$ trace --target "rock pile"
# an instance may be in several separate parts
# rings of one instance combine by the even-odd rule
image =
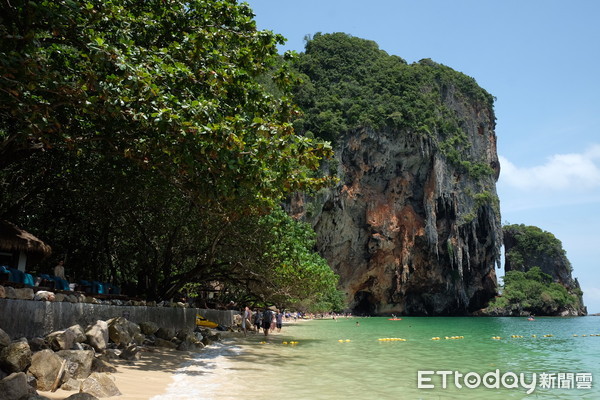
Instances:
[[[34,291],[34,288],[15,288],[11,286],[0,286],[0,299],[5,298],[9,299],[24,300],[46,301],[57,302],[81,303],[110,305],[123,306],[139,306],[162,307],[185,308],[189,308],[189,304],[181,302],[174,302],[164,301],[160,302],[140,300],[102,299],[79,292],[72,292],[71,294],[57,293],[41,290]]]
[[[151,346],[161,347],[186,351],[196,351],[213,342],[220,340],[220,334],[207,329],[190,332],[161,328],[152,322],[133,323],[122,316],[105,321],[100,320],[84,329],[78,324],[64,330],[53,332],[42,338],[20,339],[13,341],[6,332],[0,328],[0,400],[42,400],[47,398],[39,395],[36,391],[54,391],[58,389],[77,392],[67,398],[71,400],[86,399],[94,399],[121,395],[112,375],[117,370],[111,361],[118,358],[132,362],[142,359],[144,351],[149,351]]]

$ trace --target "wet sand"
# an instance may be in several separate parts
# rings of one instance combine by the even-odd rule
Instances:
[[[184,363],[193,359],[193,353],[159,348],[149,348],[144,351],[140,360],[133,362],[122,360],[111,360],[111,362],[117,369],[116,373],[111,374],[115,379],[116,385],[122,394],[121,396],[107,397],[102,399],[111,400],[146,400],[150,399],[154,396],[165,393],[168,386],[172,381],[172,375]],[[53,400],[63,400],[76,392],[59,389],[55,392],[45,392],[39,391],[38,393]]]

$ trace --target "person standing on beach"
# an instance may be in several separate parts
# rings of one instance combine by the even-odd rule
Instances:
[[[264,331],[264,335],[267,336],[269,332],[271,326],[271,322],[273,317],[272,314],[272,310],[271,312],[268,308],[266,309],[265,309],[262,315],[262,326]]]
[[[276,325],[278,332],[280,332],[282,327],[282,323],[284,314],[280,311],[278,311],[278,312],[276,315]]]
[[[257,309],[255,314],[254,315],[254,323],[256,330],[257,333],[259,333],[262,326],[262,314],[260,310],[261,309]]]
[[[250,324],[250,319],[252,314],[248,306],[246,306],[242,314],[242,329],[244,333],[245,337],[247,335],[247,331],[248,327]]]

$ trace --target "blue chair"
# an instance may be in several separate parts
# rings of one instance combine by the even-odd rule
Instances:
[[[23,283],[27,286],[33,287],[35,284],[35,282],[32,275],[28,273],[25,273],[24,276],[24,281]]]
[[[11,276],[10,279],[12,282],[19,283],[23,284],[24,282],[25,277],[25,273],[19,270],[14,268],[10,268],[10,272]]]

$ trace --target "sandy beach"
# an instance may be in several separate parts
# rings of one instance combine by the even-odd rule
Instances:
[[[103,399],[112,400],[148,400],[154,396],[162,394],[166,391],[167,387],[172,381],[172,374],[184,363],[193,359],[193,353],[159,348],[149,348],[143,352],[140,360],[133,362],[122,360],[112,360],[111,363],[117,368],[117,372],[112,374],[115,379],[116,385],[123,394],[120,396],[108,397]],[[38,391],[39,394],[54,400],[63,400],[77,392],[70,392],[59,389],[55,392],[46,392]]]

